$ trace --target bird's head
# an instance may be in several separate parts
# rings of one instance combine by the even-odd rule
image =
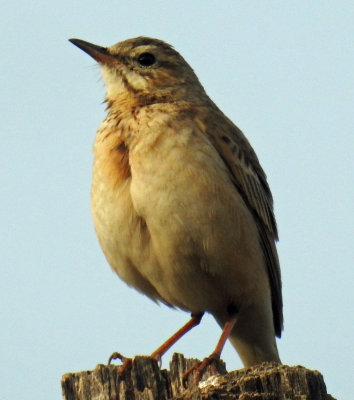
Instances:
[[[143,104],[151,104],[161,102],[170,102],[182,100],[198,102],[206,96],[203,88],[193,70],[179,53],[168,44],[160,40],[144,37],[136,37],[116,44],[110,47],[101,47],[79,39],[69,39],[72,43],[93,57],[101,66],[103,78],[107,88],[107,100],[112,103],[116,102],[120,103],[127,102]]]

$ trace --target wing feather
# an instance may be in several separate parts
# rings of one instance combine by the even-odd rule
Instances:
[[[209,108],[204,125],[207,129],[206,133],[230,172],[230,177],[235,186],[242,196],[245,202],[255,217],[259,233],[261,246],[263,250],[265,260],[267,267],[272,296],[273,319],[276,335],[280,337],[283,326],[283,311],[280,268],[275,242],[278,238],[277,228],[273,208],[273,198],[264,172],[253,149],[241,130],[236,127],[232,122],[219,111],[216,111],[211,115]]]

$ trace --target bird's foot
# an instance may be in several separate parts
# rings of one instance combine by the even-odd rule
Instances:
[[[158,353],[155,352],[153,353],[148,357],[150,358],[155,361],[156,361],[160,369],[162,365],[162,355],[161,355]]]
[[[119,367],[119,371],[118,371],[120,375],[123,375],[128,368],[132,366],[133,362],[133,358],[124,357],[121,353],[115,352],[109,357],[108,361],[108,365],[109,365],[113,362],[111,361],[118,359],[122,361],[122,365]],[[150,358],[158,363],[159,367],[161,368],[162,359],[160,354],[159,353],[155,353],[150,356],[146,357]]]
[[[115,352],[109,357],[108,361],[108,365],[110,365],[112,361],[117,359],[121,360],[123,364],[119,367],[119,375],[123,375],[127,369],[128,368],[132,365],[132,358],[128,358],[117,352]]]
[[[183,383],[185,387],[186,385],[189,377],[192,373],[196,373],[194,375],[193,384],[197,386],[206,371],[207,368],[210,364],[212,376],[213,375],[217,375],[218,373],[215,363],[220,359],[220,355],[216,354],[217,353],[212,353],[211,355],[205,358],[204,359],[193,366],[186,371],[183,378]]]

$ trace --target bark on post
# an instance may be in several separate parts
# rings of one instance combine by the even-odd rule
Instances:
[[[198,361],[194,359],[186,359],[180,354],[174,354],[171,362],[169,371],[160,369],[157,362],[143,356],[135,357],[132,367],[125,372],[124,376],[118,375],[118,365],[99,365],[92,371],[65,374],[62,378],[62,391],[64,400],[178,400],[208,400],[228,399],[234,400],[336,400],[327,393],[322,375],[317,371],[312,371],[300,366],[291,367],[274,363],[266,363],[253,367],[227,373],[223,361],[219,361],[216,368],[219,375],[213,375],[213,368],[209,368],[202,381],[198,386],[194,386],[190,377],[184,388],[183,382],[184,372]]]

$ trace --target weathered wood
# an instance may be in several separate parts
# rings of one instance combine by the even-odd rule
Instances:
[[[135,357],[132,367],[126,370],[123,376],[119,376],[117,365],[99,365],[92,371],[65,374],[62,378],[62,391],[64,400],[206,400],[216,400],[221,399],[242,400],[335,400],[332,396],[328,395],[322,375],[317,371],[312,371],[300,366],[291,367],[274,363],[265,363],[253,367],[227,373],[223,362],[219,361],[215,367],[209,367],[201,383],[197,386],[193,385],[193,376],[189,377],[185,388],[183,382],[185,371],[195,364],[197,360],[184,358],[182,354],[174,354],[171,362],[169,371],[160,369],[157,362],[147,357],[139,356]],[[213,375],[216,369],[219,375]]]

